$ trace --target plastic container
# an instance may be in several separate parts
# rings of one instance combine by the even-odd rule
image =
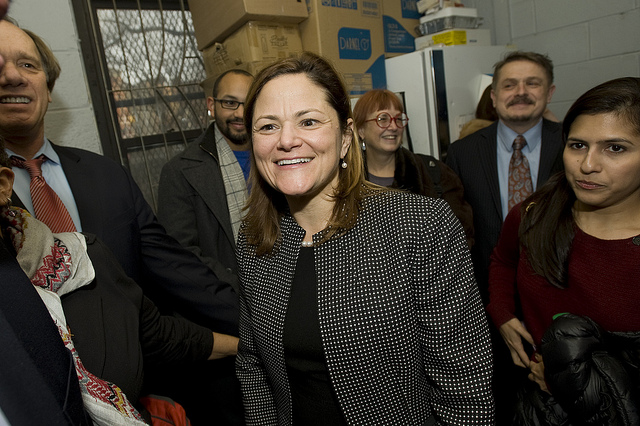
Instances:
[[[448,7],[431,14],[426,15],[420,18],[419,32],[424,35],[436,33],[449,29],[459,28],[466,29],[464,28],[473,29],[478,28],[482,23],[484,19],[477,16],[477,9],[473,8],[468,8]]]

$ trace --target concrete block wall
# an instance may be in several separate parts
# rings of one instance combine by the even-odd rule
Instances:
[[[575,99],[591,87],[614,78],[627,76],[640,77],[640,0],[469,0],[463,2],[465,6],[478,8],[479,15],[485,18],[483,27],[492,29],[493,44],[514,44],[518,49],[535,51],[548,54],[554,63],[556,91],[549,108],[561,119]]]
[[[102,154],[102,147],[99,138],[95,116],[90,97],[73,12],[69,0],[12,0],[8,15],[18,21],[20,27],[31,30],[45,40],[59,61],[62,71],[52,93],[52,102],[45,117],[45,135],[51,140],[60,145],[78,147]]]

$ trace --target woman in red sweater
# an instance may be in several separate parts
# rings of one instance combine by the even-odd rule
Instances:
[[[535,352],[556,314],[569,313],[589,317],[607,331],[619,332],[640,331],[640,209],[640,78],[621,78],[604,83],[586,92],[570,108],[563,123],[563,135],[566,143],[563,157],[565,169],[520,205],[511,210],[505,221],[498,244],[493,252],[489,280],[490,302],[487,309],[509,348],[515,364],[530,369],[529,378],[546,390],[542,357]]]

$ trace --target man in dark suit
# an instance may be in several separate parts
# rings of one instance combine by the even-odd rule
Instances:
[[[534,190],[545,182],[554,173],[562,169],[562,154],[563,146],[560,124],[543,119],[543,114],[554,93],[552,61],[546,56],[531,52],[516,51],[509,54],[495,65],[491,93],[491,97],[499,118],[497,122],[449,145],[446,162],[459,176],[463,184],[467,201],[472,206],[476,239],[472,252],[475,273],[484,303],[488,303],[488,272],[491,253],[497,242],[503,221],[508,212],[509,183],[509,164],[514,149],[513,142],[520,134],[527,140],[522,152],[528,161]],[[513,364],[505,345],[497,331],[493,328],[495,363],[497,367],[494,392],[496,397],[498,419],[500,423],[510,424],[509,411],[504,411],[505,401],[513,396],[513,377],[508,367]]]
[[[11,245],[6,245],[0,229],[0,319],[0,424],[23,425],[41,424],[76,425],[91,425],[92,421],[84,409],[72,356],[65,346],[42,300],[16,260]],[[6,168],[0,171],[0,208],[6,206],[10,200],[13,173]],[[0,20],[6,14],[9,4],[9,0],[0,0]],[[7,161],[2,140],[0,140],[0,169]],[[5,59],[0,52],[0,73],[4,67]],[[0,38],[0,51],[6,40]]]
[[[0,73],[0,136],[4,138],[8,154],[30,160],[44,154],[47,158],[42,167],[43,177],[64,203],[78,231],[85,231],[97,235],[114,253],[128,275],[136,280],[159,306],[172,308],[186,317],[217,332],[237,335],[238,308],[237,295],[228,283],[219,281],[213,271],[166,233],[159,223],[128,171],[110,159],[87,151],[53,145],[44,135],[44,120],[53,87],[60,71],[57,61],[48,47],[39,37],[8,22],[1,22],[0,35],[10,35],[20,41],[3,47],[3,56],[12,58]],[[13,203],[34,213],[29,186],[30,178],[27,170],[14,166],[15,179]]]
[[[140,284],[146,295],[165,311],[174,311],[191,320],[216,332],[237,336],[239,312],[237,294],[230,284],[219,280],[211,269],[167,234],[156,218],[128,171],[110,159],[84,150],[53,145],[44,135],[44,120],[53,87],[60,71],[57,61],[48,47],[39,37],[8,22],[1,22],[0,36],[13,37],[14,41],[1,47],[8,64],[0,74],[0,136],[4,138],[8,154],[24,159],[32,159],[44,154],[47,160],[42,164],[42,176],[64,204],[77,230],[94,234],[105,243],[116,256],[126,273]],[[13,204],[25,208],[36,216],[30,192],[30,177],[27,170],[14,166],[15,179]],[[233,358],[208,363],[209,373],[201,371],[197,380],[206,383],[218,366],[233,364]],[[150,371],[147,377],[163,383],[167,371]],[[225,406],[213,408],[214,401],[206,407],[216,411],[217,420],[225,413]]]
[[[11,425],[57,424],[62,425],[88,425],[93,424],[84,409],[77,377],[71,354],[66,348],[45,306],[31,283],[5,245],[4,241],[0,239],[0,322],[0,425],[3,415]]]

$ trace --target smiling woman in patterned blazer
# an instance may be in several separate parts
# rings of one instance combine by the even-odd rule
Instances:
[[[259,74],[252,86],[245,106],[245,121],[252,145],[252,188],[238,245],[241,286],[240,344],[237,361],[248,425],[353,425],[362,424],[415,425],[435,424],[486,425],[493,424],[490,339],[462,227],[445,201],[387,189],[365,182],[362,158],[353,125],[348,94],[337,72],[326,60],[312,53],[274,63]]]

